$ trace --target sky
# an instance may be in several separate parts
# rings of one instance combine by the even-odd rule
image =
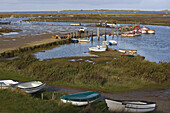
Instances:
[[[83,9],[84,10],[101,9],[120,10],[161,10],[170,10],[170,0],[0,0],[0,11],[43,11],[66,10],[79,10]]]

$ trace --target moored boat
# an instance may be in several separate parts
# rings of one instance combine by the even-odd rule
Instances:
[[[109,45],[107,41],[103,41],[102,44],[103,45]]]
[[[120,34],[122,35],[120,36],[127,37],[134,37],[135,35],[135,33],[131,32],[125,32]]]
[[[77,39],[79,42],[90,42],[90,39],[82,39],[81,38]]]
[[[101,97],[101,94],[99,93],[97,93],[93,91],[88,91],[86,92],[77,93],[73,94],[65,95],[61,97],[60,96],[60,100],[64,103],[71,103],[73,105],[78,106],[89,105],[87,104],[92,103]]]
[[[105,47],[98,46],[96,47],[89,47],[89,50],[95,52],[103,52],[107,50],[107,48]]]
[[[117,45],[117,41],[113,40],[110,40],[109,43],[109,45]]]
[[[78,43],[79,42],[78,39],[74,38],[72,38],[71,41],[73,43]]]
[[[31,81],[27,82],[19,83],[16,85],[13,86],[15,87],[25,91],[27,93],[34,93],[42,89],[45,85],[45,83],[38,81]]]
[[[0,80],[0,89],[5,89],[11,87],[11,86],[19,83],[19,82],[12,80]]]
[[[105,99],[108,109],[113,112],[121,112],[136,113],[142,113],[154,111],[156,108],[156,103],[154,102],[141,101],[139,100],[140,101],[136,100],[117,100]]]
[[[154,34],[155,32],[155,30],[151,29],[149,29],[148,32],[148,34]]]

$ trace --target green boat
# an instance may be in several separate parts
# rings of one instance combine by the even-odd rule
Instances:
[[[71,105],[79,106],[88,105],[86,104],[92,103],[101,97],[101,94],[99,93],[97,93],[93,91],[89,91],[85,92],[77,93],[73,94],[65,95],[61,97],[60,98],[63,103],[68,103],[68,102],[73,104]]]

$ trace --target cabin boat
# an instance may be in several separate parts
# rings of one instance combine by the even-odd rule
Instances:
[[[148,34],[154,34],[155,32],[155,30],[151,29],[149,29],[148,32]]]
[[[97,100],[101,97],[101,94],[99,93],[97,93],[93,91],[86,91],[88,92],[84,92],[72,94],[61,96],[60,99],[63,103],[71,103],[73,105],[78,106],[82,106],[87,105],[96,101]]]
[[[90,42],[90,39],[83,39],[79,38],[78,40],[77,38],[78,42]]]
[[[14,84],[14,89],[15,87],[25,91],[27,93],[34,93],[42,89],[45,85],[45,83],[38,81],[31,81],[27,82],[19,83],[15,85]]]
[[[125,32],[120,34],[122,35],[120,36],[127,37],[134,37],[135,35],[135,33],[133,32]]]
[[[136,100],[117,100],[105,99],[107,106],[109,110],[109,111],[114,112],[118,112],[123,113],[121,112],[136,113],[142,113],[154,111],[156,108],[156,103],[154,102],[141,101],[139,100],[140,101]]]
[[[117,45],[117,41],[113,40],[110,40],[109,43],[109,45]]]
[[[19,82],[11,80],[0,80],[0,89],[5,89],[11,87],[13,87],[11,86],[19,83]]]
[[[89,47],[89,50],[95,52],[103,52],[107,50],[107,48],[106,47],[98,46],[96,47]]]

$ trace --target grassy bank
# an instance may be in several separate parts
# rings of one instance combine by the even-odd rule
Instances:
[[[40,93],[38,94],[30,95],[22,93],[19,93],[15,91],[5,90],[0,90],[1,101],[0,102],[0,112],[7,113],[81,113],[90,112],[97,113],[101,113],[101,109],[105,107],[107,105],[103,102],[98,102],[89,106],[79,107],[75,107],[69,104],[64,104],[60,102],[60,96],[64,95],[63,94],[57,93],[55,93],[55,98],[51,99],[52,94],[51,92],[47,92],[43,93],[44,95],[44,100],[41,99]],[[108,113],[110,113],[106,110],[103,112]]]
[[[3,33],[16,32],[23,31],[19,29],[13,29],[2,27],[0,30],[0,34]]]
[[[123,58],[119,53],[112,51],[108,51],[104,53],[98,53],[99,57],[83,57],[65,58],[61,58],[49,60],[40,61],[31,55],[21,55],[14,60],[6,62],[1,62],[0,65],[1,72],[0,74],[0,78],[7,79],[13,79],[21,81],[25,81],[27,77],[28,78],[34,80],[41,80],[47,83],[47,85],[55,85],[77,87],[92,89],[106,91],[124,91],[138,89],[151,87],[155,85],[160,85],[165,83],[169,85],[170,77],[170,73],[169,69],[170,67],[170,63],[156,63],[143,60],[139,57],[133,58]],[[87,62],[88,60],[93,61],[93,63]],[[70,61],[70,59],[74,59],[77,61]],[[8,74],[10,71],[10,75]]]

